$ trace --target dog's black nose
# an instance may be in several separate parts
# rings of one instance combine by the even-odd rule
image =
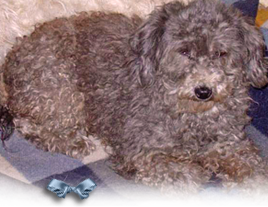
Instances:
[[[209,99],[212,95],[212,90],[204,86],[200,87],[195,88],[195,91],[194,91],[197,98],[201,100],[205,100]]]

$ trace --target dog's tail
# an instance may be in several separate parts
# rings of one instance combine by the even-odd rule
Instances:
[[[11,135],[12,135],[14,131],[14,127],[13,118],[6,106],[8,97],[3,79],[3,74],[2,67],[0,67],[0,139],[2,142],[4,148],[6,148],[5,145],[4,141],[9,139]]]
[[[9,113],[8,109],[2,106],[0,106],[0,138],[2,142],[4,148],[6,149],[5,143],[4,141],[8,140],[13,133],[15,126],[14,128],[13,118],[11,114]]]

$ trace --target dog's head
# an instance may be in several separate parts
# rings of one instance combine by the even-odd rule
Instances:
[[[238,91],[247,91],[249,84],[259,88],[265,86],[268,81],[267,73],[268,67],[268,62],[264,58],[264,41],[261,33],[255,27],[252,21],[243,16],[240,12],[232,8],[228,7],[222,3],[208,0],[199,0],[186,6],[178,2],[174,2],[167,4],[153,12],[147,20],[136,32],[130,39],[130,43],[133,49],[138,55],[140,66],[136,71],[137,77],[141,85],[149,87],[158,81],[162,82],[169,94],[176,96],[179,103],[179,110],[183,112],[199,112],[211,109],[215,103],[223,102],[225,99]]]

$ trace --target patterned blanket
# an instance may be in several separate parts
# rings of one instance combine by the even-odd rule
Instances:
[[[142,185],[136,184],[132,181],[125,180],[110,169],[106,154],[101,149],[95,154],[81,161],[59,154],[53,154],[36,149],[32,144],[22,138],[16,131],[11,138],[6,143],[7,151],[0,144],[0,181],[7,176],[16,179],[25,183],[40,187],[44,189],[53,177],[74,186],[87,178],[92,179],[97,185],[96,189],[92,194],[100,198],[103,195],[111,195],[115,198],[133,198],[137,195],[129,192],[140,192],[140,196],[145,194],[141,192],[152,193],[158,196],[159,192]],[[253,104],[249,113],[254,119],[251,125],[246,128],[248,135],[260,148],[264,157],[268,157],[268,88],[261,90],[254,89],[252,88],[250,92],[251,96],[258,104]],[[222,0],[228,4],[232,4],[236,7],[242,10],[245,14],[255,18],[257,13],[257,9],[259,4],[259,0]],[[257,17],[257,24],[262,30],[265,36],[267,45],[268,45],[268,10],[263,5],[260,10],[260,13]],[[206,190],[212,192],[210,188]]]

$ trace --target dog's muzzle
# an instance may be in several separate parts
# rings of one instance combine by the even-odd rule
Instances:
[[[195,88],[194,92],[196,97],[200,100],[204,101],[210,99],[212,96],[212,90],[209,88],[205,86],[203,86]]]

